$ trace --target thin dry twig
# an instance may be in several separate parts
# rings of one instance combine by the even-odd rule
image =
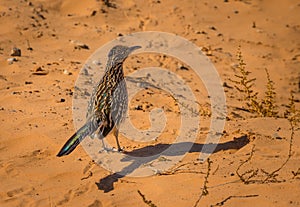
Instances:
[[[282,182],[276,179],[278,178],[275,178],[279,175],[278,172],[285,166],[292,156],[292,149],[294,134],[294,129],[291,123],[292,130],[291,128],[291,133],[289,146],[289,150],[288,155],[286,159],[282,164],[282,165],[270,173],[262,169],[261,170],[266,176],[264,180],[262,180],[262,183],[271,182]]]
[[[144,203],[151,207],[157,207],[151,200],[147,200],[144,194],[142,194],[140,190],[137,191],[138,193],[142,198]]]
[[[293,177],[293,179],[299,175],[300,175],[300,168],[298,168],[296,172],[294,171],[292,171]]]
[[[251,194],[249,195],[235,196],[230,196],[226,198],[220,202],[217,203],[213,205],[210,205],[210,207],[218,206],[222,206],[229,200],[235,198],[248,198],[260,196],[256,194]]]
[[[295,124],[290,120],[291,129],[291,133],[290,138],[288,155],[285,161],[276,169],[271,172],[269,172],[263,169],[254,169],[256,170],[251,169],[241,174],[239,171],[241,167],[252,159],[254,152],[254,145],[251,151],[250,156],[243,162],[239,165],[236,171],[236,173],[240,179],[244,184],[257,183],[268,183],[272,182],[274,183],[283,182],[286,180],[278,180],[277,177],[279,175],[278,172],[284,168],[284,167],[288,162],[292,156],[292,150],[294,137],[295,131]],[[257,180],[253,180],[253,178],[257,176],[259,171],[263,173],[265,177],[263,179]]]
[[[81,180],[83,180],[88,179],[88,178],[93,176],[93,175],[92,171],[89,171],[89,174],[86,176],[81,178]]]
[[[250,153],[249,157],[239,165],[236,171],[236,173],[240,179],[244,184],[248,184],[252,181],[249,180],[254,177],[258,174],[258,169],[252,170],[254,169],[251,169],[241,174],[240,173],[239,171],[242,166],[247,163],[252,159],[254,153],[255,145],[253,145],[253,146]]]
[[[196,162],[187,162],[170,169],[170,170],[163,172],[159,172],[158,175],[172,175],[182,173],[186,173],[201,174],[205,174],[204,172],[193,170],[191,170],[187,168],[182,169],[182,167],[189,165],[195,165],[193,166],[198,165],[202,163]]]
[[[284,180],[283,181],[279,181],[276,177],[279,175],[278,173],[288,162],[292,156],[292,150],[294,137],[295,133],[295,129],[297,125],[299,122],[299,114],[300,114],[298,110],[296,110],[293,92],[291,92],[290,96],[290,102],[287,109],[285,113],[285,117],[287,118],[290,124],[291,128],[291,133],[290,138],[288,155],[285,161],[276,169],[270,173],[262,169],[260,170],[266,175],[265,179],[262,180],[262,183],[273,182],[283,182]]]
[[[202,197],[208,195],[209,191],[208,193],[208,187],[207,187],[209,175],[210,175],[212,161],[208,158],[207,161],[208,165],[207,167],[207,171],[204,181],[201,194],[200,195],[197,201],[195,202],[194,207],[197,207]]]

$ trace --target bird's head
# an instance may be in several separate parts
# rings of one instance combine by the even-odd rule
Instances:
[[[116,63],[121,63],[125,61],[125,60],[131,52],[140,48],[141,48],[141,46],[137,46],[127,47],[129,46],[115,45],[110,51],[108,55],[109,61],[110,61],[115,64]]]

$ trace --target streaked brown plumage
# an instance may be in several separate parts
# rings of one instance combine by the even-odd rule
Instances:
[[[119,126],[127,110],[127,106],[128,102],[126,84],[124,78],[123,67],[123,63],[130,53],[135,50],[140,48],[140,46],[126,47],[128,46],[117,45],[111,49],[108,55],[108,59],[104,76],[102,78],[96,86],[92,94],[88,105],[88,109],[86,118],[86,122],[65,144],[57,155],[58,157],[71,153],[82,140],[87,136],[95,134],[100,138],[105,138],[114,128],[114,134],[116,139],[118,150],[122,151],[118,139],[118,132]]]

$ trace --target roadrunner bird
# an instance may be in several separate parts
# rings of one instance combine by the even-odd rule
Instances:
[[[104,138],[113,130],[119,152],[121,149],[118,138],[119,126],[127,110],[128,101],[126,84],[124,78],[123,67],[123,63],[130,53],[135,50],[141,48],[140,46],[129,47],[125,46],[117,45],[110,50],[104,76],[95,87],[93,92],[89,101],[85,124],[76,132],[69,139],[65,144],[57,155],[59,157],[70,154],[85,137],[91,135],[96,135],[100,138]]]

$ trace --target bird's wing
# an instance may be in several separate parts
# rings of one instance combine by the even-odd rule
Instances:
[[[88,105],[87,116],[87,120],[93,120],[93,123],[98,123],[99,128],[98,133],[104,137],[113,129],[116,124],[119,125],[123,118],[127,110],[127,106],[128,102],[126,85],[122,71],[122,64],[116,64],[112,70],[114,72],[108,71],[106,72],[103,77],[96,86],[92,94]],[[117,72],[119,73],[112,73]]]
[[[125,80],[122,80],[118,85],[114,91],[112,98],[111,110],[111,114],[112,118],[117,126],[124,120],[128,107],[128,94]]]

